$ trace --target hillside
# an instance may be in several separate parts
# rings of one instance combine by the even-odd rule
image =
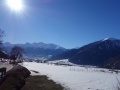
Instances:
[[[117,56],[111,59],[104,63],[101,67],[105,68],[114,69],[120,69],[120,55]]]
[[[120,54],[120,41],[119,39],[111,38],[106,38],[101,40],[100,40],[86,45],[77,49],[72,49],[68,51],[56,56],[51,58],[50,60],[54,60],[58,59],[56,60],[63,59],[69,59],[69,61],[76,64],[89,65],[97,65],[97,66],[101,65],[108,60]]]

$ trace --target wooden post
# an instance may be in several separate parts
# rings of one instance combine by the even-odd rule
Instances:
[[[4,67],[2,68],[0,68],[1,76],[2,79],[6,74],[6,68]]]

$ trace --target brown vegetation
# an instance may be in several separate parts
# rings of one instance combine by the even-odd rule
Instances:
[[[15,67],[11,70],[7,72],[7,76],[5,80],[6,81],[2,81],[4,82],[0,85],[0,90],[20,90],[25,83],[25,78],[29,76],[30,74],[29,70],[24,67],[23,67],[19,65],[15,66],[13,66]]]
[[[49,79],[45,76],[31,76],[26,79],[26,83],[25,86],[20,90],[65,90],[61,85],[57,84],[53,81],[51,80],[47,80]]]

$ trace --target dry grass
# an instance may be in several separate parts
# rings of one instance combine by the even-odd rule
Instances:
[[[14,66],[14,68],[7,73],[7,77],[0,86],[0,90],[65,90],[60,84],[56,84],[54,81],[50,80],[45,76],[29,76],[30,72],[29,70],[24,67],[20,66]],[[35,73],[39,73],[38,71],[30,70]]]
[[[31,76],[26,79],[26,83],[25,86],[20,90],[64,90],[64,89],[61,85],[57,84],[53,81],[51,80],[47,80],[49,79],[45,76]]]
[[[23,87],[21,86],[24,86],[25,82],[25,78],[29,76],[30,74],[29,70],[24,67],[20,66],[16,65],[18,66],[13,66],[15,67],[11,70],[7,72],[7,76],[5,80],[6,81],[2,81],[4,82],[0,85],[0,90],[19,90]]]

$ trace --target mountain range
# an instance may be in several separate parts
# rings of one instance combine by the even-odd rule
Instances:
[[[49,60],[67,59],[69,59],[69,61],[76,64],[89,65],[97,65],[97,66],[101,65],[112,58],[120,54],[120,41],[119,39],[111,38],[106,38],[101,40],[88,44],[83,46],[77,49],[71,49],[56,56],[51,57]]]
[[[52,44],[47,44],[42,42],[36,43],[28,43],[28,42],[24,44],[12,44],[8,42],[5,43],[3,43],[4,50],[8,52],[10,52],[12,48],[13,47],[17,45],[18,46],[20,46],[25,50],[26,54],[25,53],[24,57],[29,58],[50,58],[52,56],[57,55],[61,53],[62,53],[68,49],[66,49],[58,45]]]
[[[12,47],[14,47],[16,45],[20,46],[25,49],[26,53],[24,56],[24,57],[29,58],[38,58],[52,60],[69,59],[69,61],[76,64],[87,65],[94,65],[99,66],[103,65],[103,67],[109,67],[113,66],[116,62],[118,62],[118,59],[116,60],[111,58],[114,58],[119,55],[120,55],[120,41],[119,39],[111,38],[106,38],[98,41],[93,42],[78,48],[70,49],[69,50],[62,47],[58,45],[52,44],[46,44],[42,42],[38,43],[33,43],[17,44],[12,44],[8,42],[4,43],[3,42],[4,49],[5,51],[10,52]],[[114,63],[111,64],[110,63],[111,66],[107,66],[109,65],[109,63],[113,62],[112,60],[115,60]]]

